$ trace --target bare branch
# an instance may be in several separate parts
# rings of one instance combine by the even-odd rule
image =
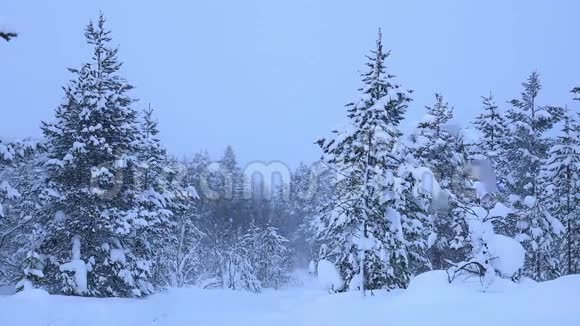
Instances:
[[[10,32],[6,32],[0,31],[0,38],[2,38],[7,41],[9,41],[13,38],[17,37],[19,35],[16,33]]]

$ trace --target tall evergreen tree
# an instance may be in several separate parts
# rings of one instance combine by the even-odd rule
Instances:
[[[197,217],[194,202],[197,198],[197,193],[195,189],[181,183],[178,176],[181,172],[182,166],[168,156],[158,137],[158,123],[153,116],[154,110],[150,107],[142,112],[140,123],[138,166],[136,177],[138,188],[135,212],[152,226],[134,234],[133,241],[137,240],[148,244],[147,249],[154,258],[152,270],[154,285],[161,286],[169,285],[182,286],[187,278],[191,278],[193,272],[192,263],[198,258],[196,245],[201,237],[201,232],[194,226],[194,221]]]
[[[562,131],[555,144],[551,146],[547,157],[543,163],[541,176],[545,184],[549,185],[546,190],[547,206],[555,217],[564,224],[565,228],[560,247],[555,248],[552,254],[561,256],[561,269],[564,274],[577,274],[580,261],[580,215],[577,209],[580,205],[580,183],[580,135],[577,129],[577,125],[570,113],[566,112],[564,116]]]
[[[434,232],[433,216],[429,214],[429,204],[433,197],[429,191],[423,187],[421,177],[415,172],[420,167],[417,161],[412,158],[406,147],[400,146],[401,147],[396,153],[399,158],[400,164],[397,170],[394,188],[394,201],[393,206],[400,214],[403,241],[409,262],[409,267],[412,274],[416,275],[432,268],[432,264],[428,256],[428,250],[430,245],[429,238]]]
[[[490,157],[495,157],[501,155],[501,151],[503,147],[503,143],[505,140],[507,130],[505,119],[500,109],[496,104],[492,94],[488,96],[482,96],[482,103],[484,112],[477,116],[474,123],[476,125],[477,129],[481,131],[483,137],[481,146],[485,153]]]
[[[137,113],[131,106],[134,100],[127,94],[133,87],[119,75],[121,64],[117,57],[118,49],[110,45],[111,40],[110,33],[105,27],[105,17],[101,14],[96,24],[90,23],[85,30],[86,41],[93,49],[92,59],[79,69],[69,69],[74,78],[65,88],[65,100],[56,110],[56,121],[43,124],[43,131],[49,149],[47,191],[52,196],[41,212],[46,224],[46,238],[39,250],[49,259],[45,272],[46,287],[53,293],[60,293],[93,296],[143,296],[153,291],[150,281],[152,258],[147,243],[134,235],[154,226],[154,218],[136,213],[136,196],[139,192],[137,179],[140,129],[137,120]]]
[[[333,195],[333,191],[332,186],[335,182],[335,174],[322,163],[318,163],[310,165],[302,163],[292,172],[290,180],[290,196],[284,206],[285,213],[284,220],[279,223],[281,231],[292,240],[296,266],[305,266],[311,261],[316,259],[319,251],[318,244],[316,240],[317,226],[316,222],[320,208],[327,204]]]
[[[526,82],[522,83],[524,90],[521,95],[521,99],[515,99],[509,102],[513,105],[508,111],[507,116],[510,127],[509,131],[510,141],[508,145],[509,149],[506,156],[510,164],[511,173],[508,177],[508,183],[513,193],[522,196],[528,195],[533,196],[537,194],[537,179],[541,161],[548,149],[548,141],[543,137],[546,131],[550,130],[555,122],[559,120],[561,113],[561,108],[546,106],[540,106],[536,103],[541,87],[539,73],[533,72],[528,78]]]
[[[253,292],[260,292],[262,286],[260,281],[256,275],[256,267],[253,263],[252,259],[257,253],[252,251],[255,247],[255,242],[258,231],[253,225],[244,235],[238,235],[237,239],[223,247],[214,250],[214,254],[218,259],[220,267],[219,274],[222,287],[237,290],[245,290]]]
[[[278,288],[287,281],[289,268],[290,258],[289,240],[283,236],[279,234],[278,229],[272,226],[259,227],[252,225],[247,233],[249,249],[250,260],[255,270],[255,274],[263,287]]]
[[[462,139],[457,135],[451,132],[448,125],[453,117],[453,108],[446,102],[441,94],[435,94],[435,101],[434,105],[426,107],[427,114],[419,123],[416,130],[411,136],[410,149],[414,158],[418,160],[419,165],[427,167],[432,171],[435,178],[446,195],[438,199],[440,205],[431,205],[430,215],[433,222],[434,233],[431,240],[429,254],[431,262],[434,268],[441,269],[446,266],[446,260],[459,261],[464,260],[469,251],[467,238],[468,234],[467,226],[464,222],[463,210],[457,210],[457,206],[466,206],[464,193],[465,181],[463,172],[465,159],[462,153]]]
[[[456,171],[456,167],[461,164],[461,159],[457,153],[456,142],[454,136],[448,129],[448,125],[453,117],[453,108],[446,102],[441,94],[435,94],[435,101],[434,105],[426,107],[427,113],[419,123],[415,132],[411,137],[411,147],[414,157],[418,159],[422,164],[430,168],[443,188],[449,189],[452,185],[452,180]]]
[[[476,159],[490,161],[492,167],[496,177],[497,182],[499,183],[500,189],[505,190],[505,181],[504,177],[507,172],[503,170],[507,163],[502,161],[505,157],[504,153],[508,135],[507,124],[503,113],[496,104],[492,94],[482,97],[483,112],[475,118],[474,125],[480,131],[482,138],[480,142],[477,146],[481,156]]]
[[[42,273],[42,261],[37,254],[31,257],[32,253],[36,253],[43,231],[36,212],[43,203],[42,188],[44,173],[43,163],[44,146],[40,143],[27,140],[23,141],[6,142],[0,141],[0,284],[12,284],[22,279],[28,284],[39,285]]]
[[[250,225],[251,219],[247,213],[247,208],[242,198],[243,187],[241,183],[243,179],[241,169],[238,164],[236,154],[231,146],[227,146],[222,157],[219,161],[219,169],[211,176],[212,188],[217,193],[218,197],[210,200],[208,203],[212,208],[211,213],[211,218],[214,223],[214,228],[209,235],[215,237],[216,246],[231,246],[239,237],[243,235],[243,231]]]
[[[518,240],[523,243],[527,251],[525,274],[537,280],[543,280],[553,277],[556,263],[549,253],[555,243],[562,228],[561,223],[548,212],[546,202],[542,195],[542,188],[546,185],[541,183],[540,172],[542,162],[546,157],[548,151],[549,143],[544,134],[559,120],[562,113],[562,108],[547,106],[539,106],[536,101],[541,88],[539,75],[534,71],[523,84],[524,90],[521,95],[521,99],[515,99],[511,101],[512,107],[508,110],[507,117],[509,124],[509,142],[506,146],[505,158],[508,163],[507,169],[510,173],[506,176],[507,188],[512,196],[513,206],[517,210],[515,228],[513,232]]]
[[[411,100],[407,91],[402,90],[393,80],[394,76],[386,72],[385,61],[390,52],[384,52],[380,32],[375,48],[368,57],[367,71],[362,74],[361,100],[347,105],[349,128],[342,131],[335,131],[332,138],[319,140],[326,162],[339,172],[342,176],[336,185],[336,198],[321,214],[321,237],[328,245],[335,258],[340,272],[346,283],[345,289],[369,289],[406,287],[410,278],[407,255],[403,244],[400,215],[396,210],[392,208],[394,199],[393,192],[395,169],[397,165],[391,154],[401,134],[398,127]]]

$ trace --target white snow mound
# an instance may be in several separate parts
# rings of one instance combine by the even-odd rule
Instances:
[[[503,277],[507,277],[509,278],[513,276],[523,267],[525,258],[525,250],[519,242],[512,238],[503,235],[493,234],[488,239],[488,246],[491,254],[494,258],[491,263],[495,270],[499,272]]]
[[[318,262],[317,266],[317,270],[318,280],[321,287],[325,290],[338,290],[343,288],[344,282],[337,269],[335,265],[331,262],[325,259],[323,259]]]
[[[407,290],[407,292],[418,292],[431,291],[438,292],[449,287],[448,276],[445,270],[435,270],[420,274],[414,277],[411,281]]]

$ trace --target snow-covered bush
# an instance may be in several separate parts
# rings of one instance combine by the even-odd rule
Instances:
[[[253,292],[260,292],[262,287],[261,283],[255,274],[255,268],[252,264],[250,257],[249,250],[245,247],[243,242],[239,242],[226,250],[218,253],[220,263],[222,283],[223,288],[227,288],[235,290],[245,290]]]
[[[494,281],[497,275],[508,278],[514,278],[523,266],[525,252],[522,246],[514,239],[501,235],[495,234],[494,222],[502,223],[505,218],[511,211],[501,203],[497,203],[493,208],[487,209],[477,206],[466,209],[467,213],[467,222],[469,229],[469,236],[472,250],[470,258],[466,261],[452,264],[453,266],[448,270],[450,282],[454,281],[457,277],[463,274],[475,274],[481,278],[484,289],[487,289]]]

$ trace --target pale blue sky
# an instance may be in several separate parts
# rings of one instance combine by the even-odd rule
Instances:
[[[320,152],[312,143],[343,121],[344,104],[356,98],[359,85],[358,72],[365,60],[364,54],[373,47],[378,27],[382,27],[385,46],[393,51],[388,66],[402,85],[415,91],[406,126],[412,124],[424,114],[424,106],[433,102],[433,92],[442,92],[455,108],[457,120],[462,123],[469,121],[480,110],[480,96],[493,91],[500,105],[519,94],[520,84],[532,70],[540,71],[544,87],[540,103],[557,105],[569,104],[576,111],[580,104],[571,104],[570,88],[580,85],[580,37],[578,33],[579,1],[313,1],[303,0],[281,1],[20,1],[4,2],[0,17],[21,35],[10,43],[0,42],[0,136],[20,137],[40,135],[40,121],[51,117],[63,94],[61,87],[70,77],[65,67],[76,67],[90,55],[83,39],[83,27],[102,10],[108,18],[115,43],[120,44],[120,57],[125,62],[124,76],[137,87],[132,95],[140,99],[136,106],[145,107],[150,101],[157,111],[163,141],[173,154],[184,155],[206,148],[216,155],[229,143],[237,149],[241,160],[280,160],[293,165],[300,160],[315,160]]]

